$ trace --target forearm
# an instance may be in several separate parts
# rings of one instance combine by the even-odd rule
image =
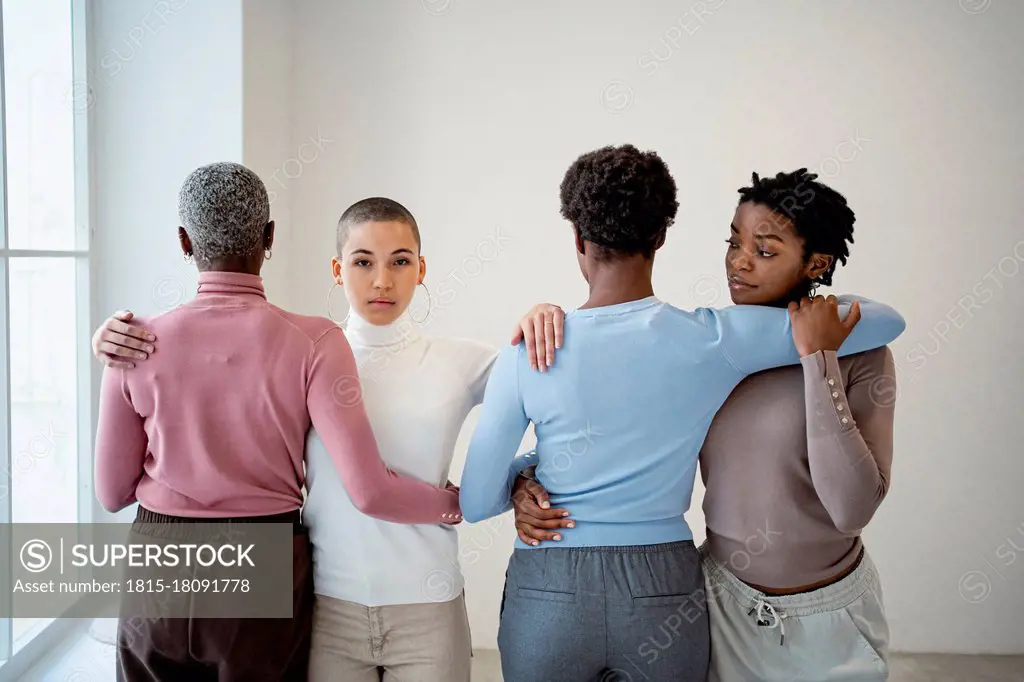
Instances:
[[[148,448],[148,442],[141,418],[135,411],[124,392],[122,385],[122,371],[108,368],[104,372],[100,392],[100,399],[96,438],[94,449],[94,486],[97,499],[107,511],[114,513],[136,502],[136,489],[144,473],[143,464]]]
[[[397,473],[389,469],[382,459],[368,419],[361,405],[340,405],[331,400],[321,401],[313,400],[309,406],[314,427],[320,436],[346,490],[357,509],[370,516],[391,522],[414,524],[433,524],[453,521],[455,514],[459,513],[457,492]]]
[[[515,457],[510,461],[503,453],[514,440],[516,448],[522,439],[525,426],[520,427],[517,423],[485,423],[481,420],[470,447],[460,487],[460,505],[467,522],[477,522],[502,514],[512,509],[511,495],[516,478],[523,469],[531,465],[529,456]]]
[[[334,464],[342,484],[356,508],[370,516],[397,523],[423,524],[452,523],[459,512],[457,492],[393,472],[383,462],[362,399],[362,391],[355,359],[341,329],[329,332],[319,340],[320,345],[314,349],[307,388],[307,408],[312,422]]]
[[[809,465],[814,488],[837,528],[845,532],[858,532],[867,525],[887,493],[888,480],[878,464],[878,456],[866,440],[853,415],[835,352],[818,352],[802,360],[807,418],[807,440]]]
[[[486,391],[482,412],[470,444],[461,481],[460,504],[466,521],[475,522],[504,513],[511,508],[511,493],[515,477],[513,473],[517,463],[516,452],[520,445],[529,422],[524,411],[518,383],[518,349],[509,349],[500,356],[490,377]]]
[[[734,368],[743,376],[780,366],[793,365],[802,362],[793,340],[793,329],[789,310],[767,306],[737,305],[722,310],[704,309],[705,324],[719,333],[717,343],[722,353]],[[847,296],[842,299],[839,308],[840,317],[845,319],[854,300],[860,301],[861,318],[836,353],[841,357],[888,345],[905,330],[905,321],[894,309],[887,305],[859,297]]]

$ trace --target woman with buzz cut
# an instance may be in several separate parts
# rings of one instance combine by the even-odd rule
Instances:
[[[136,323],[144,327],[149,351],[158,337],[162,350],[134,369],[107,366],[102,377],[95,454],[95,486],[100,503],[112,513],[138,502],[135,530],[143,534],[157,526],[161,533],[188,533],[190,527],[207,521],[287,523],[293,526],[292,569],[293,618],[132,618],[133,630],[120,618],[117,654],[117,679],[127,682],[275,680],[305,682],[308,676],[313,606],[312,562],[309,537],[300,519],[305,479],[303,461],[308,431],[315,428],[352,503],[364,514],[396,523],[454,525],[460,521],[457,489],[396,474],[383,463],[361,397],[356,362],[343,330],[328,318],[293,314],[268,302],[260,272],[265,259],[270,257],[274,233],[266,187],[252,171],[235,163],[215,163],[198,168],[187,177],[179,193],[179,239],[182,255],[199,269],[199,287],[195,298],[162,314]],[[339,382],[344,382],[344,399],[338,399]]]

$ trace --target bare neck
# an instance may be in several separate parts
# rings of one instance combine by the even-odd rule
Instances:
[[[653,296],[652,270],[653,262],[645,259],[630,259],[625,261],[619,261],[591,266],[589,278],[590,292],[587,302],[580,309],[608,306]]]

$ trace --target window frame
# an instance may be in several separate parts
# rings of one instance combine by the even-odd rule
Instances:
[[[74,249],[9,249],[8,174],[6,139],[6,96],[4,70],[3,17],[2,7],[4,0],[0,0],[0,352],[0,476],[0,488],[4,493],[0,502],[0,527],[11,523],[13,517],[12,470],[12,427],[10,333],[10,263],[15,258],[65,258],[73,261],[75,269],[75,300],[77,485],[78,493],[77,523],[93,523],[95,510],[92,475],[96,401],[95,390],[99,380],[99,370],[91,354],[90,341],[95,319],[94,282],[96,273],[91,251],[93,216],[90,143],[92,128],[93,71],[90,66],[89,39],[92,18],[88,0],[68,0],[71,6],[72,78],[70,94],[72,102],[81,94],[78,90],[85,87],[87,107],[73,106],[75,233]],[[18,679],[80,627],[77,619],[47,618],[31,630],[32,635],[14,647],[12,619],[0,617],[0,682]],[[14,559],[10,533],[0,533],[0,542],[6,542],[3,553]],[[8,611],[12,592],[5,584],[0,594]]]

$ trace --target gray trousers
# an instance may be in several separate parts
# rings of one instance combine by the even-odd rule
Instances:
[[[712,656],[708,682],[744,682],[751,679],[760,682],[883,682],[888,679],[889,629],[885,615],[881,583],[875,566],[866,552],[855,570],[837,582],[810,592],[784,596],[769,596],[746,585],[702,548],[708,605],[711,618]]]
[[[710,648],[709,626],[700,558],[692,541],[656,545],[616,547],[516,549],[510,560],[501,612],[498,640],[504,682],[704,682],[708,671]]]

